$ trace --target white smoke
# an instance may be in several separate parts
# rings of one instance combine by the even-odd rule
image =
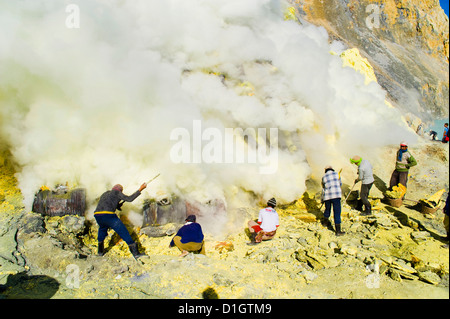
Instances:
[[[276,197],[279,202],[289,202],[300,197],[306,189],[305,180],[312,174],[319,175],[327,164],[339,165],[355,154],[375,155],[377,147],[415,138],[403,123],[397,111],[384,105],[385,93],[376,82],[365,86],[363,76],[350,68],[343,68],[340,58],[329,53],[331,48],[324,28],[283,20],[284,1],[274,0],[155,0],[111,1],[89,0],[55,1],[50,0],[0,1],[0,29],[4,30],[0,44],[0,108],[1,137],[9,146],[19,167],[17,175],[28,209],[39,186],[67,182],[85,187],[92,202],[109,186],[122,183],[127,194],[158,173],[162,175],[146,189],[147,196],[155,196],[158,190],[188,196],[202,202],[216,198],[227,200],[227,194],[250,191],[265,199]],[[270,175],[259,174],[256,164],[175,164],[168,156],[174,143],[169,137],[174,128],[192,129],[194,120],[201,120],[203,128],[279,128],[278,171]],[[69,28],[66,23],[70,13],[65,10],[70,3],[79,7],[79,28]]]

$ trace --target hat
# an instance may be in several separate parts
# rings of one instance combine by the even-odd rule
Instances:
[[[356,155],[354,156],[350,159],[350,162],[353,164],[359,165],[361,163],[362,159],[360,156]]]
[[[194,215],[189,215],[186,219],[185,221],[188,222],[196,222],[196,216]]]
[[[271,198],[267,203],[268,206],[271,206],[276,207],[276,200],[275,198]]]
[[[333,169],[331,165],[329,165],[325,167],[324,170]]]
[[[119,184],[117,184],[113,186],[112,190],[116,190],[120,192],[124,191],[123,190],[123,186]]]
[[[406,146],[407,148],[408,144],[408,143],[404,141],[400,143],[400,146]]]

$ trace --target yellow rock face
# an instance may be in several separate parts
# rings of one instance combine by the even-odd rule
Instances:
[[[22,196],[20,191],[17,185],[17,181],[14,175],[14,170],[12,165],[9,159],[9,154],[5,151],[0,151],[0,213],[5,212],[11,212],[20,213],[20,210],[16,208],[22,206]]]
[[[365,76],[365,83],[366,85],[372,82],[377,82],[377,80],[373,68],[367,59],[361,56],[360,51],[356,48],[345,50],[340,56],[343,62],[343,66],[351,67],[359,72]]]

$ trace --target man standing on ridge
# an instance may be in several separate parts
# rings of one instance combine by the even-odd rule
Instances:
[[[360,194],[361,201],[365,208],[365,212],[360,215],[365,216],[371,215],[371,205],[368,199],[369,192],[374,182],[374,179],[372,170],[372,166],[369,161],[363,159],[357,155],[350,159],[350,162],[358,166],[358,178],[354,181],[355,184],[360,181],[362,182]]]
[[[448,123],[445,123],[444,126],[444,131],[443,136],[442,143],[448,143],[449,141],[448,131],[449,131]]]
[[[126,242],[129,247],[130,251],[135,259],[144,255],[138,253],[137,244],[134,242],[124,224],[115,213],[115,209],[119,209],[122,205],[121,201],[131,202],[136,199],[147,186],[147,184],[145,183],[140,186],[139,190],[134,193],[130,196],[123,194],[123,187],[119,184],[115,185],[112,189],[102,194],[98,203],[97,207],[94,212],[94,216],[99,226],[98,237],[98,256],[104,256],[104,239],[106,238],[108,229],[111,228]]]
[[[404,186],[407,187],[409,168],[417,165],[417,161],[415,159],[408,150],[408,145],[405,141],[400,144],[400,148],[397,152],[396,157],[396,164],[395,169],[392,174],[390,181],[390,188],[392,191],[392,188],[400,183]]]

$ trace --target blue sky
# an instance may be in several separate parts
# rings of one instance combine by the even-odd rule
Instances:
[[[447,15],[448,17],[449,15],[449,0],[439,0],[440,2],[441,7],[442,7]]]

